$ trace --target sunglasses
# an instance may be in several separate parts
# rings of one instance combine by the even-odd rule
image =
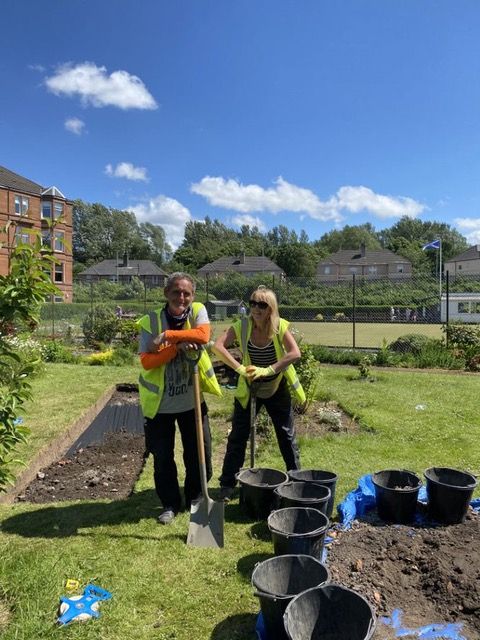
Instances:
[[[267,302],[252,300],[253,299],[249,300],[249,304],[250,308],[257,307],[262,310],[266,310],[269,306]]]

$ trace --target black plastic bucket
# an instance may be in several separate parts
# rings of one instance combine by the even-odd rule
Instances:
[[[369,640],[374,634],[376,623],[376,616],[373,608],[363,596],[345,587],[332,583],[305,591],[294,598],[287,607],[284,616],[284,623],[288,639],[293,640]]]
[[[465,518],[472,495],[477,483],[476,477],[470,473],[450,468],[440,467],[432,467],[425,471],[429,516],[441,523],[448,524],[462,523]]]
[[[268,559],[256,565],[252,575],[252,585],[259,600],[261,609],[268,638],[274,640],[287,640],[287,636],[285,631],[283,617],[286,607],[296,595],[310,588],[328,583],[331,575],[325,565],[315,558],[307,555],[283,555]]]
[[[407,523],[412,521],[415,516],[419,490],[422,484],[421,480],[415,473],[405,470],[384,470],[372,474],[372,480],[375,490],[377,511],[380,518],[385,521],[396,523]]]
[[[329,518],[317,509],[306,507],[291,507],[273,511],[268,518],[267,522],[272,538],[275,555],[296,554],[306,554],[321,560],[323,551],[325,535],[329,525]]]
[[[326,514],[331,494],[330,490],[327,486],[311,482],[288,482],[276,488],[274,492],[277,499],[277,504],[279,508],[283,508],[299,506],[316,508],[323,513]]]
[[[266,468],[243,469],[235,476],[240,484],[240,503],[250,517],[257,519],[266,519],[270,513],[274,502],[274,490],[280,485],[287,482],[288,478],[287,474],[278,470]]]
[[[292,470],[288,472],[289,478],[294,481],[312,482],[326,486],[330,489],[331,495],[327,507],[326,514],[329,519],[332,515],[335,497],[336,484],[339,477],[335,473],[330,471],[308,469],[310,470]]]

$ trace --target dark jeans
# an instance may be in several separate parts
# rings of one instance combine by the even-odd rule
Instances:
[[[186,473],[184,486],[185,504],[188,510],[192,501],[202,493],[197,447],[195,420],[195,412],[192,410],[176,414],[157,414],[153,419],[145,418],[145,441],[147,451],[153,455],[154,465],[154,478],[155,488],[164,508],[170,507],[176,512],[181,511],[182,503],[174,455],[175,437],[175,422],[177,422],[181,436],[183,448],[183,459]],[[202,411],[207,480],[212,477],[211,452],[211,437],[206,404],[202,402]]]
[[[273,423],[280,450],[287,470],[300,469],[299,449],[296,440],[291,397],[285,380],[283,379],[276,393],[268,399],[256,398],[256,414],[264,406]],[[235,475],[243,465],[245,458],[247,444],[250,433],[250,421],[251,407],[250,400],[245,410],[240,403],[235,399],[232,429],[228,438],[227,447],[220,479],[221,486],[234,487],[236,483]]]

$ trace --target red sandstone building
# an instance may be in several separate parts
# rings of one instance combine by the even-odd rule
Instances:
[[[52,267],[51,277],[61,293],[54,297],[56,302],[72,302],[72,201],[66,199],[57,187],[44,187],[5,168],[0,166],[0,275],[6,275],[9,271],[11,250],[20,242],[32,243],[34,240],[29,230],[41,231],[43,243],[52,247],[57,261]],[[48,223],[59,219],[63,220],[50,229]],[[6,234],[4,231],[5,224],[10,221],[10,226]]]

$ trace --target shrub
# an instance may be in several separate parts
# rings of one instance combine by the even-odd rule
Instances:
[[[88,356],[87,356],[86,360],[87,364],[94,366],[99,366],[110,365],[113,357],[113,348],[105,351],[94,353]]]
[[[414,354],[414,366],[421,368],[463,369],[465,365],[465,359],[452,352],[451,350],[447,349],[441,340],[429,339],[423,346],[418,353]]]
[[[300,344],[301,357],[300,361],[295,367],[300,382],[304,390],[306,398],[306,402],[302,407],[298,407],[298,412],[304,412],[308,407],[314,398],[318,384],[319,374],[318,365],[311,346],[307,344]]]
[[[9,358],[9,363],[12,371],[19,371],[27,364],[31,365],[31,376],[38,375],[44,368],[42,363],[43,353],[42,345],[28,334],[21,334],[16,336],[12,335],[4,338],[11,350]],[[1,374],[0,381],[1,383]]]
[[[448,325],[442,325],[442,330],[447,337],[449,346],[469,350],[472,348],[480,350],[480,325],[467,325],[459,322],[455,322]]]
[[[77,363],[81,361],[81,357],[73,354],[72,350],[70,348],[58,341],[51,340],[44,342],[42,348],[43,358],[45,362],[49,362],[73,364]]]
[[[130,366],[134,364],[136,359],[134,354],[131,349],[123,347],[116,347],[113,351],[111,359],[107,364],[114,366]]]
[[[476,372],[480,372],[480,353],[470,358],[466,366],[466,368],[470,371]]]
[[[427,344],[430,339],[426,336],[421,334],[408,334],[401,336],[389,345],[389,349],[394,352],[403,354],[408,353],[417,354]]]
[[[88,312],[83,322],[82,326],[86,344],[90,346],[95,346],[100,342],[104,342],[108,344],[112,341],[116,334],[119,326],[118,319],[113,311],[105,305],[100,305]]]
[[[120,343],[121,341],[122,346],[133,351],[137,351],[138,341],[138,328],[135,320],[129,319],[121,319],[119,323]]]

